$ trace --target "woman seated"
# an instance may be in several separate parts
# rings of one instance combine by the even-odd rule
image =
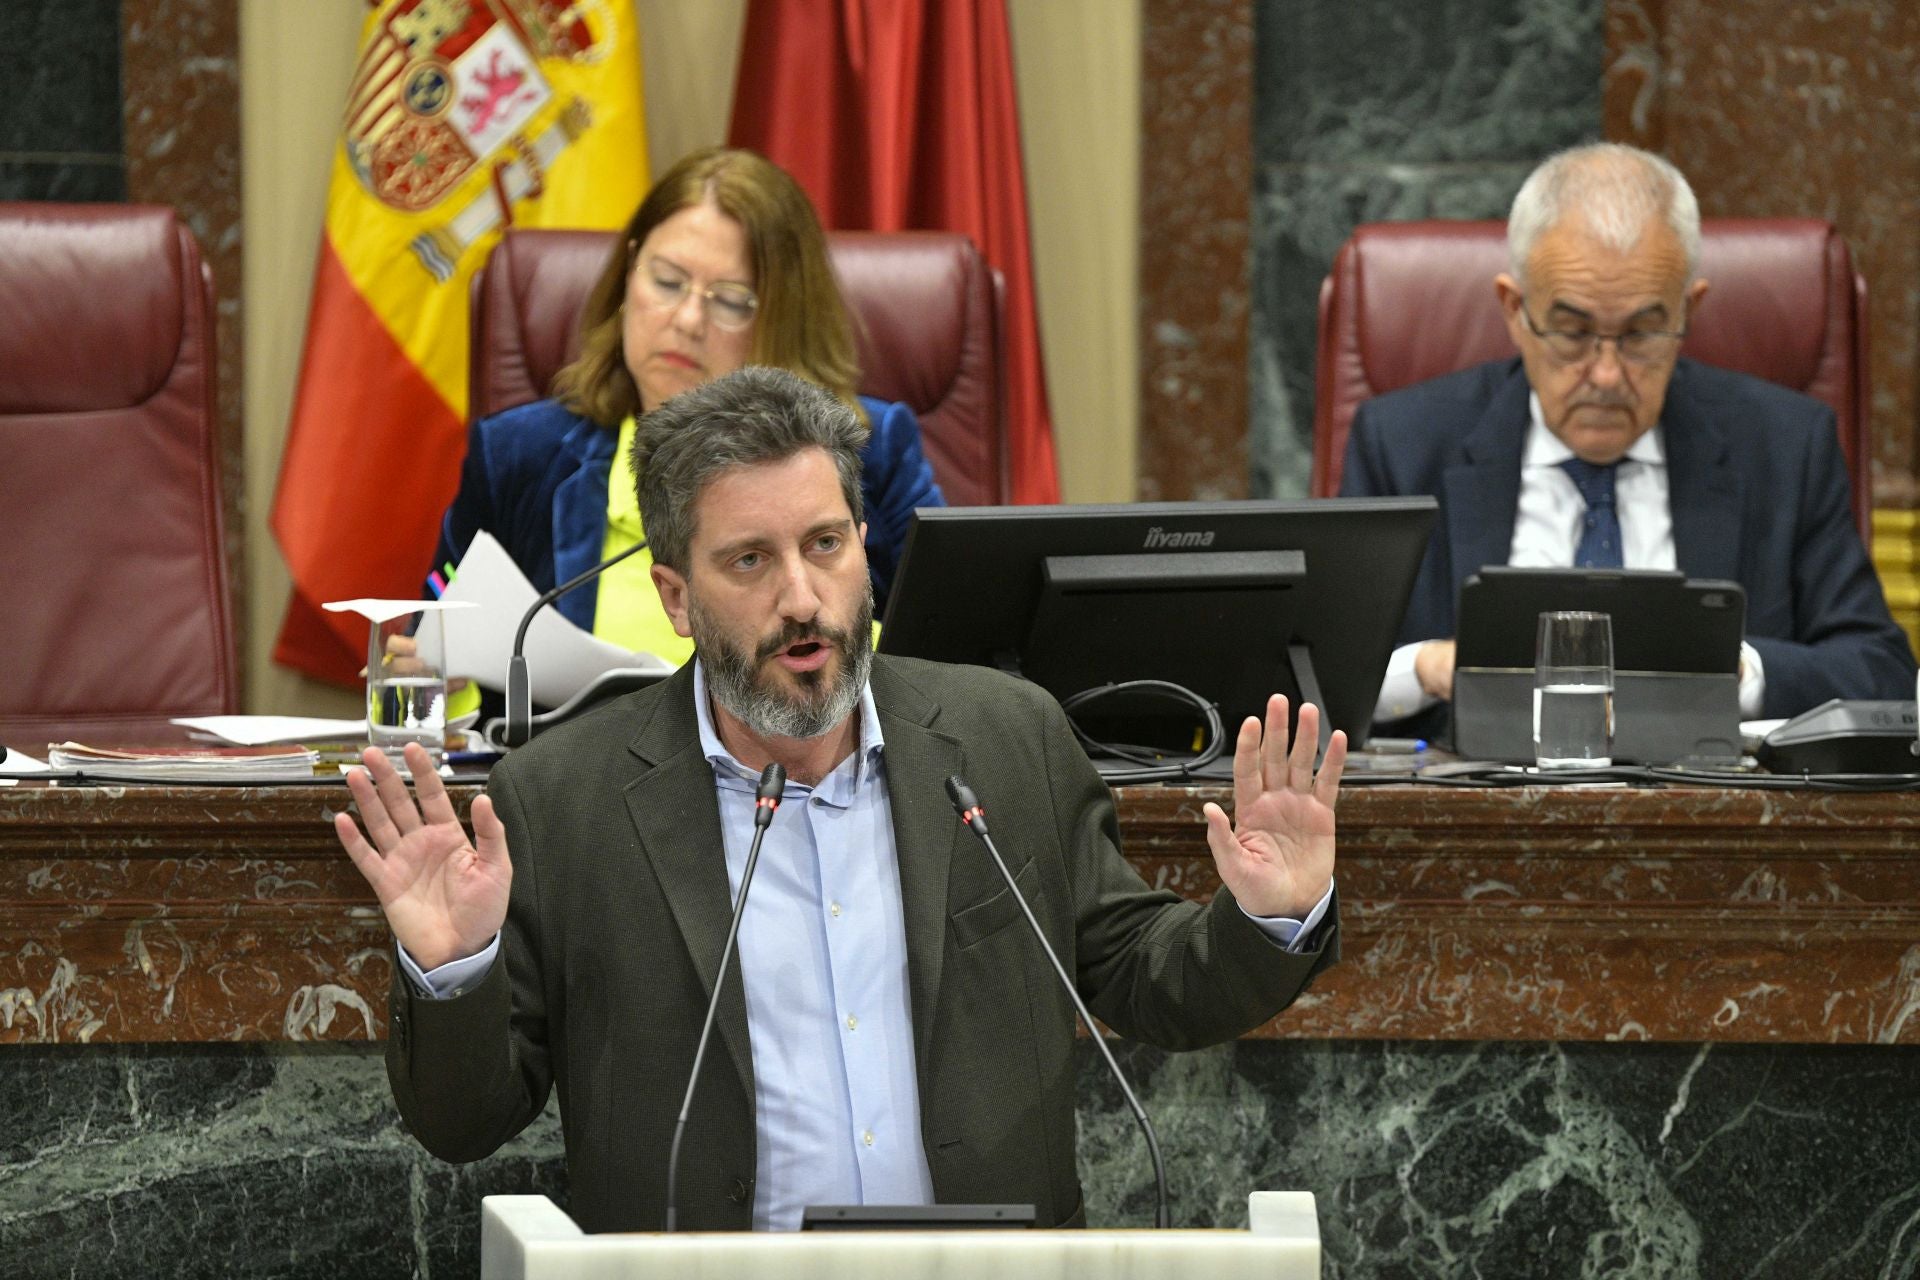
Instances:
[[[873,431],[863,455],[866,546],[877,608],[884,604],[913,508],[945,505],[923,452],[917,420],[907,406],[856,395],[857,359],[849,315],[830,268],[824,235],[808,198],[788,174],[752,151],[711,148],[685,157],[658,181],[627,226],[584,306],[580,357],[556,376],[552,396],[473,423],[459,491],[444,518],[434,566],[455,565],[482,528],[496,537],[538,590],[546,590],[643,539],[630,456],[636,419],[678,393],[750,363],[785,368],[829,390],[861,413]],[[559,599],[554,607],[581,627],[629,649],[684,663],[692,642],[675,634],[649,578],[650,556],[645,550]]]

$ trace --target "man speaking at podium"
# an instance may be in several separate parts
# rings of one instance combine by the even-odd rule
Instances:
[[[682,1152],[677,1197],[681,1224],[694,1229],[795,1228],[807,1204],[1032,1203],[1041,1226],[1084,1223],[1075,1159],[1074,1011],[991,861],[954,814],[943,787],[957,773],[974,787],[1024,895],[1094,1014],[1123,1035],[1176,1050],[1230,1040],[1272,1017],[1337,957],[1333,809],[1346,743],[1337,732],[1315,777],[1316,709],[1304,706],[1291,752],[1283,698],[1238,729],[1232,817],[1207,804],[1208,840],[1225,888],[1205,907],[1147,887],[1119,854],[1113,801],[1048,694],[997,672],[872,655],[858,460],[865,429],[839,401],[787,373],[750,367],[683,394],[643,419],[635,447],[640,506],[662,604],[697,656],[673,677],[551,731],[502,762],[472,809],[472,843],[419,749],[408,748],[419,804],[375,751],[350,783],[367,830],[339,815],[338,837],[378,895],[402,953],[391,998],[388,1068],[399,1111],[426,1148],[451,1161],[479,1160],[522,1130],[558,1085],[574,1216],[589,1231],[659,1229],[666,1212],[668,1150],[752,837],[756,779],[774,761],[792,778],[765,839]]]

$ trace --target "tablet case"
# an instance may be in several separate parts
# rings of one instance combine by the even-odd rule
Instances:
[[[1466,580],[1460,595],[1453,711],[1454,750],[1465,758],[1528,763],[1533,762],[1533,657],[1540,612],[1582,610],[1608,613],[1612,620],[1615,674],[1613,760],[1624,764],[1732,764],[1740,758],[1738,667],[1744,624],[1744,590],[1734,582],[1688,579],[1672,571],[1541,569],[1488,566]]]

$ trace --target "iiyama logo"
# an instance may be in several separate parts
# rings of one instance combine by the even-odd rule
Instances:
[[[1200,531],[1168,532],[1155,525],[1146,532],[1145,548],[1203,548],[1212,546],[1215,535],[1213,530]]]

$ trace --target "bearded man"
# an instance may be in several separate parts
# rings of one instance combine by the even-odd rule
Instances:
[[[1085,1222],[1075,1160],[1074,1012],[997,872],[948,805],[944,780],[964,775],[991,813],[1017,882],[1093,1013],[1120,1033],[1173,1049],[1230,1040],[1271,1018],[1337,955],[1333,809],[1346,743],[1337,732],[1315,777],[1316,710],[1306,705],[1290,752],[1284,698],[1238,728],[1233,817],[1206,805],[1207,835],[1224,887],[1206,907],[1148,888],[1120,855],[1112,798],[1046,693],[997,672],[874,655],[861,514],[861,421],[833,396],[783,372],[749,367],[676,397],[640,422],[634,466],[660,600],[697,655],[675,676],[551,731],[497,765],[465,833],[423,752],[407,751],[420,804],[377,751],[350,783],[367,831],[339,815],[337,835],[379,897],[399,947],[386,1062],[399,1111],[426,1147],[448,1160],[478,1160],[520,1131],[558,1088],[575,1218],[589,1230],[657,1230],[665,1214],[667,1152],[751,841],[757,777],[773,761],[792,779],[761,851],[679,1169],[679,1216],[692,1229],[794,1228],[811,1203],[1033,1203],[1041,1226]]]

